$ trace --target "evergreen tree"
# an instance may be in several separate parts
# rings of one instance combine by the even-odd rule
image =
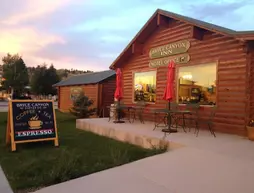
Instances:
[[[36,94],[49,95],[49,94],[54,95],[56,94],[56,89],[52,87],[52,85],[60,81],[60,79],[58,75],[56,70],[52,64],[48,69],[45,63],[41,66],[37,66],[37,67],[34,72],[31,81],[31,86],[32,92]]]
[[[92,106],[94,102],[86,96],[85,96],[83,92],[77,97],[77,99],[73,101],[73,106],[74,107],[70,108],[71,115],[72,114],[78,118],[88,118],[96,113],[96,108],[92,108]]]
[[[8,53],[7,56],[6,56],[2,58],[3,66],[3,76],[4,80],[2,84],[3,84],[3,86],[6,90],[13,89],[14,92],[19,95],[20,94],[24,91],[25,85],[26,87],[29,83],[29,78],[27,69],[26,65],[23,60],[22,57],[17,54],[13,55],[12,55]]]
[[[47,68],[46,65],[41,65],[43,66],[38,65],[35,69],[31,79],[31,91],[35,94],[39,95],[40,94],[45,95],[45,91],[44,84],[45,76]]]

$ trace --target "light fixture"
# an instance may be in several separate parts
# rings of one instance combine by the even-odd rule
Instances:
[[[182,79],[191,80],[192,79],[192,75],[191,74],[187,74],[182,76],[184,78]]]

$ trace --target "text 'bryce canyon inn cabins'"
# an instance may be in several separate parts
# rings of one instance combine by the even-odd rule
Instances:
[[[167,102],[163,98],[163,93],[166,85],[167,73],[167,66],[170,60],[174,60],[176,64],[175,81],[174,85],[175,95],[174,101],[184,107],[188,102],[201,104],[200,113],[203,116],[209,116],[208,112],[210,107],[217,105],[216,115],[214,118],[214,130],[233,134],[246,135],[245,126],[254,116],[254,78],[253,74],[254,70],[254,32],[239,32],[173,13],[161,10],[157,10],[140,31],[128,45],[110,67],[112,69],[121,68],[123,77],[123,102],[128,105],[137,102],[141,97],[147,104],[144,118],[151,121],[154,117],[149,108],[165,108]]]

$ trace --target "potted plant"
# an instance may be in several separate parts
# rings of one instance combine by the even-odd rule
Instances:
[[[250,140],[254,141],[254,120],[251,120],[247,126],[246,125],[247,130],[247,134],[249,139]]]

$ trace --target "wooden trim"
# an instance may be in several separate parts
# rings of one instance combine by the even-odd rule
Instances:
[[[157,26],[161,28],[168,28],[169,26],[169,18],[161,14],[158,14],[157,19]]]
[[[99,84],[96,84],[96,89],[95,87],[96,91],[96,97],[97,99],[96,104],[96,108],[95,106],[96,109],[96,113],[97,111],[96,116],[98,116],[99,110]]]
[[[249,125],[248,124],[251,118],[251,100],[250,102],[251,96],[251,90],[250,92],[251,84],[251,70],[252,54],[252,48],[251,44],[247,43],[245,45],[246,49],[246,51],[245,49],[247,55],[246,56],[246,83],[245,87],[246,89],[246,99],[245,116],[245,125]]]
[[[159,26],[161,22],[161,14],[158,14],[157,17],[157,26]]]
[[[203,40],[205,30],[195,26],[191,26],[191,36],[190,34],[191,38],[193,38],[197,40]]]
[[[103,95],[102,97],[103,84],[98,84],[98,95],[97,99],[98,97],[97,101],[98,99],[97,110],[98,116],[100,116],[100,109],[104,107],[102,107],[102,103]]]
[[[182,66],[180,65],[175,65],[175,78],[174,76],[175,80],[175,84],[176,88],[175,93],[175,102],[178,103],[180,102],[178,101],[179,99],[178,100],[179,96],[178,98],[179,86],[179,79],[178,81],[179,68]],[[184,66],[186,66],[185,64]],[[188,66],[190,66],[189,64]]]
[[[253,41],[254,39],[254,33],[252,34],[244,33],[246,34],[236,34],[235,37],[236,38],[240,40],[241,41]]]
[[[58,109],[62,108],[60,106],[61,95],[60,97],[61,93],[61,90],[60,89],[62,88],[58,87],[58,94],[57,98],[58,102],[57,100],[58,104]]]
[[[55,138],[52,138],[53,141],[54,139],[54,144],[55,146],[59,146],[59,140],[58,135],[57,122],[55,110],[54,103],[52,100],[53,114],[54,118],[55,132]]]

